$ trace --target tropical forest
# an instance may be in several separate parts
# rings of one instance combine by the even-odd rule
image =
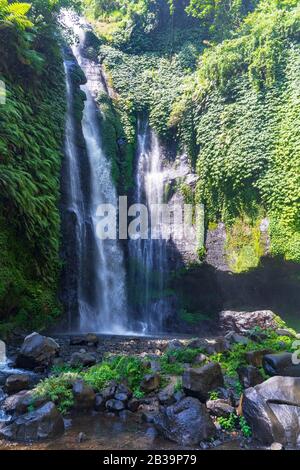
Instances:
[[[104,463],[138,466],[134,457],[121,457],[125,451],[166,453],[156,464],[195,464],[207,450],[291,450],[300,449],[300,2],[296,0],[32,0],[28,2],[0,0],[0,451],[27,450],[96,450]]]

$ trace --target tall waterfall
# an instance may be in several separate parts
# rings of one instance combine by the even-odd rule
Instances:
[[[78,43],[72,47],[73,53],[85,75],[88,83],[80,87],[86,96],[82,122],[82,131],[85,143],[86,151],[78,149],[76,145],[76,130],[74,117],[72,81],[71,82],[72,65],[66,57],[65,62],[68,104],[66,126],[66,142],[65,147],[67,175],[67,199],[68,211],[73,213],[75,219],[77,268],[77,304],[79,321],[76,328],[81,332],[91,331],[104,333],[123,334],[127,332],[127,307],[125,273],[123,254],[117,240],[101,240],[96,235],[96,226],[100,219],[96,217],[97,206],[108,203],[117,207],[117,194],[111,176],[111,165],[104,153],[101,141],[101,133],[99,113],[95,103],[95,99],[99,91],[104,91],[99,65],[83,56],[83,45],[85,34],[85,25],[74,20],[71,15],[66,14],[63,18],[64,24],[71,28],[79,39]],[[85,164],[88,171],[83,172],[81,167]]]
[[[165,295],[168,266],[167,253],[167,241],[163,237],[163,224],[160,219],[156,225],[155,238],[151,234],[151,223],[149,227],[147,239],[132,240],[129,244],[130,260],[131,267],[130,272],[131,289],[135,292],[134,306],[138,313],[138,319],[143,333],[162,333],[164,329],[164,324],[169,311],[169,303]],[[138,121],[138,143],[136,165],[135,188],[135,202],[145,204],[148,209],[148,214],[155,209],[156,205],[164,202],[164,174],[161,161],[162,154],[158,138],[155,133],[151,130],[147,121]]]

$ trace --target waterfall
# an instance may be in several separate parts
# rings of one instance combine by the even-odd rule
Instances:
[[[67,102],[66,137],[65,150],[67,171],[65,185],[67,189],[67,211],[72,214],[75,220],[77,269],[77,286],[76,290],[78,315],[79,320],[76,329],[81,332],[91,331],[112,334],[125,334],[127,330],[127,307],[125,274],[123,254],[117,240],[100,240],[96,234],[96,227],[99,220],[96,216],[97,207],[101,204],[111,204],[117,208],[117,194],[112,180],[110,163],[104,153],[101,141],[101,134],[99,112],[95,102],[98,93],[104,89],[99,65],[83,56],[83,47],[86,25],[71,14],[65,13],[61,21],[72,30],[79,40],[72,48],[73,53],[79,65],[87,78],[87,84],[80,86],[86,97],[83,113],[82,128],[86,151],[78,148],[74,112],[73,92],[71,76],[73,63],[66,57],[64,62],[65,66],[67,90]],[[82,171],[83,165],[88,171]]]
[[[169,310],[169,303],[166,297],[166,290],[168,266],[167,251],[167,240],[163,238],[163,223],[160,219],[156,226],[156,238],[151,237],[151,223],[149,227],[147,239],[131,240],[129,244],[130,262],[131,266],[130,271],[131,290],[135,291],[134,307],[138,312],[138,320],[143,333],[163,333]],[[151,130],[147,121],[138,121],[138,143],[136,163],[135,186],[135,203],[146,204],[149,215],[156,205],[164,202],[164,174],[162,166],[162,153],[158,138],[155,133]]]

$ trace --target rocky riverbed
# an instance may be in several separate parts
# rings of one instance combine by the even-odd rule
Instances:
[[[87,449],[160,449],[275,448],[295,448],[299,446],[300,422],[300,367],[293,359],[293,345],[297,338],[297,333],[286,327],[271,311],[257,312],[222,312],[220,319],[221,334],[216,337],[179,338],[105,337],[93,334],[83,335],[54,335],[49,337],[34,333],[22,338],[16,338],[8,344],[8,354],[12,363],[0,369],[0,448],[9,449],[19,448],[46,449],[80,448]]]

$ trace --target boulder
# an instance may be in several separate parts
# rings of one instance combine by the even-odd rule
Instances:
[[[255,386],[263,382],[264,378],[261,373],[256,367],[249,365],[250,366],[245,366],[239,367],[237,371],[238,373],[239,379],[244,388],[254,387]]]
[[[175,388],[174,384],[170,383],[159,392],[158,397],[159,402],[163,405],[168,406],[176,402],[176,399],[174,395],[175,393]]]
[[[275,376],[255,387],[247,389],[244,394],[241,405],[243,415],[252,429],[253,437],[265,445],[271,445],[274,441],[284,445],[289,445],[294,447],[300,444],[300,378]]]
[[[253,366],[256,367],[262,367],[263,357],[267,354],[271,354],[272,352],[273,351],[266,349],[262,349],[264,350],[257,350],[249,351],[245,353],[245,358],[248,364]]]
[[[122,395],[123,397],[121,401],[127,401],[132,397],[132,393],[128,386],[124,384],[119,384],[116,388],[115,394],[115,398],[117,398],[116,395]]]
[[[226,338],[228,342],[229,341],[230,344],[238,344],[245,345],[249,344],[250,340],[248,338],[233,331],[230,332],[225,335]]]
[[[115,399],[124,402],[122,403],[126,403],[128,400],[128,395],[125,393],[120,392],[115,394]]]
[[[140,400],[136,399],[137,398],[132,398],[128,403],[127,407],[129,411],[134,412],[136,412],[138,409],[141,403]]]
[[[211,362],[200,368],[190,368],[184,371],[182,382],[183,388],[186,394],[186,395],[198,398],[199,399],[204,402],[206,402],[208,398],[210,392],[224,385],[224,381],[220,365],[216,363]]]
[[[74,404],[74,408],[79,411],[83,411],[90,410],[94,408],[96,399],[96,395],[92,387],[86,384],[81,380],[76,380],[73,386],[73,394],[75,402]]]
[[[89,333],[85,336],[84,340],[86,345],[87,344],[88,346],[92,346],[96,347],[98,345],[99,341],[99,340],[96,334],[90,333]]]
[[[173,441],[182,446],[194,446],[199,445],[200,441],[211,439],[216,433],[216,428],[206,409],[205,405],[201,404],[196,398],[188,397],[175,404],[163,409],[163,411],[154,416],[154,423],[159,433],[169,440]]]
[[[206,402],[206,406],[209,411],[211,415],[218,417],[228,417],[233,413],[235,412],[235,408],[230,405],[226,400],[218,399],[216,400],[210,400]]]
[[[280,336],[286,336],[292,338],[296,338],[296,333],[286,328],[278,328],[276,331],[277,335]]]
[[[30,388],[30,382],[31,384],[30,376],[26,374],[14,374],[9,376],[8,376],[5,383],[5,389],[8,394],[11,394]]]
[[[51,365],[54,358],[59,352],[60,347],[55,340],[49,337],[43,336],[35,332],[25,338],[22,346],[16,360],[16,366],[27,369],[45,368]]]
[[[256,327],[260,327],[262,329],[266,329],[270,328],[276,330],[278,327],[275,314],[271,311],[267,310],[260,311],[248,312],[226,311],[221,311],[219,319],[219,323],[222,330],[227,332],[232,331],[242,334],[247,332],[252,329]]]
[[[102,395],[98,393],[97,392],[95,399],[95,407],[94,407],[96,411],[101,412],[101,411],[105,411],[106,407],[105,406],[105,401]]]
[[[228,341],[224,336],[219,336],[221,337],[211,338],[197,338],[193,339],[188,343],[188,347],[192,349],[201,349],[207,354],[223,353],[223,352],[227,351],[230,347],[230,345]]]
[[[206,354],[211,355],[211,354],[222,353],[229,350],[230,348],[230,342],[224,337],[216,337],[218,338],[211,339],[207,339],[203,340],[202,344],[202,348]]]
[[[281,376],[300,377],[300,364],[293,364],[293,353],[283,352],[285,353],[272,354],[268,354],[264,356],[263,361],[263,367],[266,373],[271,376],[279,375]]]
[[[42,440],[55,438],[61,435],[64,431],[64,421],[53,402],[48,402],[36,410],[27,413],[17,418],[10,424],[0,429],[0,438],[16,441],[27,442],[41,441]]]
[[[111,399],[106,402],[106,407],[108,411],[115,412],[119,412],[125,409],[125,404],[121,401],[117,399]]]
[[[1,407],[6,413],[18,415],[26,413],[31,406],[38,408],[47,402],[47,398],[38,397],[34,396],[33,391],[26,390],[22,390],[16,394],[10,396],[5,399],[1,405]]]
[[[88,367],[96,364],[96,360],[94,356],[94,355],[91,354],[86,352],[74,352],[71,357],[70,361],[70,365],[75,367],[78,366]]]
[[[158,389],[160,384],[160,375],[156,373],[152,374],[149,374],[145,375],[145,376],[141,383],[141,390],[147,393],[154,391]]]
[[[110,399],[114,398],[115,392],[116,394],[117,386],[115,382],[110,382],[101,392],[101,393],[105,401],[109,400]]]
[[[166,348],[165,349],[166,352],[168,352],[181,349],[184,347],[183,343],[180,341],[175,339],[170,341],[169,342]]]
[[[199,354],[194,358],[193,363],[194,364],[199,364],[197,365],[203,364],[210,358],[204,354],[201,353]]]

